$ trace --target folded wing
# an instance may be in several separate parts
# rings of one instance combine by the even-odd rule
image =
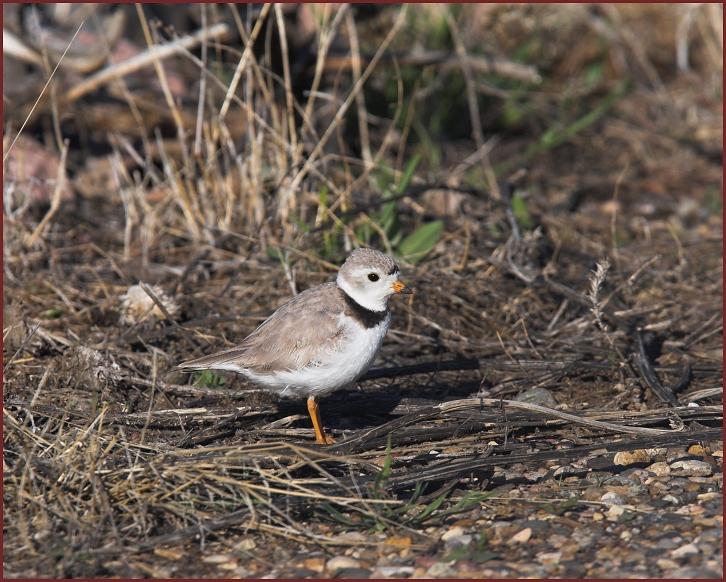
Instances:
[[[318,365],[324,354],[340,350],[345,332],[340,315],[344,309],[336,283],[330,283],[301,293],[279,308],[239,345],[213,354],[181,363],[178,368],[187,371],[213,369],[236,371],[248,370],[258,374],[263,374],[289,370],[296,370],[309,366]]]

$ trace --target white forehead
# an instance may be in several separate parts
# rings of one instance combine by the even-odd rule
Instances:
[[[399,271],[395,271],[391,273],[384,271],[378,266],[371,266],[367,267],[361,267],[356,269],[346,270],[344,273],[345,276],[355,277],[354,278],[366,276],[371,273],[375,273],[384,278],[393,278],[397,279],[399,275]]]
[[[357,275],[366,272],[370,272],[374,271],[382,275],[392,275],[398,272],[398,267],[395,261],[390,257],[380,252],[373,249],[361,248],[354,251],[350,254],[341,268],[341,272]]]

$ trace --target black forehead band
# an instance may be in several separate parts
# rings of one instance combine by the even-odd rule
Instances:
[[[391,275],[399,272],[399,267],[396,265],[395,265],[389,270],[388,274]]]

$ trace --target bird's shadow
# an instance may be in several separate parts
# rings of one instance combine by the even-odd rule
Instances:
[[[371,382],[362,382],[350,389],[340,390],[318,399],[322,417],[326,426],[333,429],[357,430],[386,422],[407,412],[405,408],[430,404],[468,397],[478,392],[480,385],[478,380],[461,381],[456,383],[444,382],[430,382],[422,384],[404,380],[375,385]],[[277,405],[280,416],[299,414],[306,409],[304,400],[296,399],[280,399]],[[394,414],[398,406],[402,407]]]

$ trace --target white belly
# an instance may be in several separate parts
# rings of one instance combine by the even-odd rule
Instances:
[[[379,325],[366,329],[354,322],[349,322],[345,328],[346,340],[339,351],[324,353],[316,364],[297,370],[282,371],[269,374],[255,374],[246,369],[243,373],[250,379],[286,397],[300,397],[324,394],[350,384],[368,370],[377,355],[390,324],[390,314]]]

